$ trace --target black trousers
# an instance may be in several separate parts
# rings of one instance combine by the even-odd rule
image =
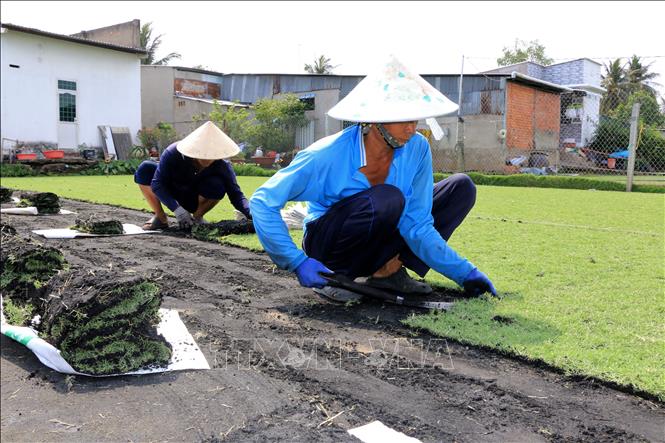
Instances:
[[[333,205],[322,217],[307,224],[305,236],[303,240],[303,248],[307,255],[321,262],[334,271],[348,276],[352,278],[371,275],[379,269],[389,260],[398,254],[404,265],[422,277],[431,269],[412,252],[398,231],[397,226],[405,205],[404,196],[398,188],[391,185],[381,184],[341,200]],[[455,174],[434,185],[432,212],[434,220],[434,227],[446,241],[462,222],[475,203],[476,197],[476,188],[470,178],[463,174]]]

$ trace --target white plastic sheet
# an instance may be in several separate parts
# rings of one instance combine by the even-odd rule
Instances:
[[[350,434],[366,443],[420,443],[420,440],[408,436],[390,428],[379,421],[372,421],[374,422],[346,431]]]
[[[302,230],[305,217],[307,216],[307,208],[305,204],[301,202],[299,202],[279,212],[289,230]],[[236,220],[246,220],[246,217],[239,211],[235,209],[235,216]]]
[[[56,229],[34,230],[31,232],[49,239],[68,239],[80,237],[92,237],[111,236],[107,234],[92,234],[66,228],[64,229]],[[139,226],[131,224],[123,224],[124,233],[119,235],[135,235],[155,233],[160,231],[152,230],[148,231],[144,230]]]
[[[18,207],[14,208],[1,208],[0,213],[4,214],[17,215],[30,215],[35,216],[40,215],[36,207]],[[60,208],[59,215],[63,215],[76,214],[76,212],[71,211]],[[50,214],[40,214],[43,215],[52,215]]]

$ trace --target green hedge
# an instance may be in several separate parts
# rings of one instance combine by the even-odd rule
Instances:
[[[142,161],[138,159],[131,159],[124,161],[116,160],[108,163],[101,161],[87,169],[73,173],[56,174],[56,173],[41,174],[36,170],[25,164],[8,164],[4,163],[0,164],[0,177],[18,177],[42,175],[128,175],[134,173]],[[237,176],[250,176],[271,177],[277,170],[268,170],[255,165],[245,164],[233,164],[233,168]]]
[[[0,176],[5,177],[20,177],[38,175],[30,166],[23,164],[16,164],[0,163]]]
[[[265,169],[256,165],[248,164],[233,164],[234,173],[238,176],[252,176],[269,177],[275,174],[278,171],[274,170]]]
[[[551,188],[588,190],[593,189],[607,191],[626,191],[626,185],[620,182],[606,181],[577,177],[547,176],[540,176],[529,174],[503,175],[486,175],[469,171],[467,174],[476,185]],[[632,191],[636,192],[657,193],[665,193],[665,187],[652,185],[633,185]],[[434,173],[434,181],[437,182],[451,175],[450,174]]]

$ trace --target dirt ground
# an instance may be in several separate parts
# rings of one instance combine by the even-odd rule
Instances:
[[[62,249],[70,263],[106,268],[121,273],[158,271],[167,294],[162,307],[177,309],[211,365],[212,370],[171,372],[157,375],[93,378],[65,376],[44,367],[28,349],[2,335],[1,384],[1,429],[3,442],[24,441],[358,441],[345,431],[375,420],[421,441],[502,442],[565,441],[665,441],[664,405],[585,380],[577,380],[494,353],[445,341],[406,328],[399,322],[412,313],[410,309],[370,303],[349,307],[324,302],[310,290],[300,287],[292,274],[274,269],[267,255],[182,237],[161,234],[135,236],[43,241]],[[149,217],[142,212],[65,200],[63,208],[140,224]],[[33,229],[71,226],[75,216],[2,216],[23,235]]]

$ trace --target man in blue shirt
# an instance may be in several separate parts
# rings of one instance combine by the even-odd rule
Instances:
[[[162,202],[177,218],[180,228],[185,229],[199,223],[205,223],[203,216],[208,212],[227,194],[234,207],[250,219],[249,204],[237,182],[235,174],[230,163],[222,159],[231,157],[239,152],[238,146],[225,134],[211,122],[207,122],[178,143],[173,143],[162,153],[159,163],[152,161],[143,161],[135,173],[135,180],[155,215],[142,227],[147,230],[168,228],[168,219],[162,207]]]
[[[426,139],[416,131],[417,120],[427,119],[434,132],[440,129],[432,117],[453,112],[458,107],[418,75],[412,73],[397,60],[391,59],[377,74],[368,76],[328,113],[333,118],[360,123],[320,140],[298,154],[289,166],[279,171],[254,193],[250,202],[256,232],[266,251],[278,266],[296,273],[300,284],[336,301],[359,300],[358,294],[328,286],[320,273],[333,271],[354,278],[367,276],[366,285],[408,293],[425,294],[432,290],[429,286],[408,276],[406,267],[423,277],[431,267],[476,295],[486,292],[496,293],[490,279],[446,243],[475,203],[475,187],[467,176],[458,173],[434,186],[430,148]],[[279,211],[287,201],[308,201],[308,214],[305,220],[303,250],[298,249],[291,239]]]

